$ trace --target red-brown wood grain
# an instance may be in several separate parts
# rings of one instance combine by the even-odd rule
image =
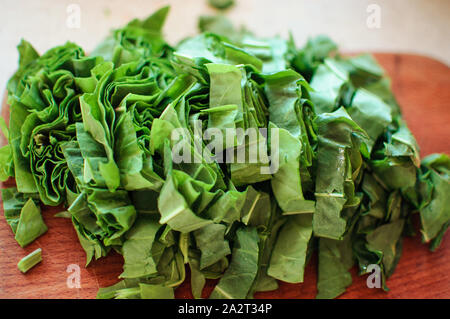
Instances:
[[[79,243],[71,223],[68,219],[52,217],[63,208],[46,207],[42,210],[44,220],[48,227],[48,232],[24,249],[17,244],[10,228],[5,221],[2,206],[0,212],[0,298],[94,298],[98,288],[114,284],[122,270],[122,257],[114,251],[107,257],[93,262],[85,269],[85,254]],[[400,104],[405,118],[421,149],[421,157],[436,152],[450,153],[450,114],[448,106],[450,99],[450,70],[448,66],[429,58],[414,55],[381,53],[374,55],[391,77],[393,89]],[[366,285],[366,277],[357,276],[356,268],[352,270],[353,283],[340,298],[450,298],[450,236],[447,232],[440,247],[436,252],[430,252],[427,246],[421,243],[420,235],[405,239],[403,253],[396,270],[387,283],[391,290],[387,293],[378,289],[369,289]],[[257,298],[314,298],[316,293],[317,259],[314,255],[306,268],[304,284],[291,284],[281,283],[278,291],[255,294]],[[39,247],[42,248],[43,261],[26,274],[22,274],[17,268],[17,261]],[[68,274],[67,267],[71,264],[80,265],[81,288],[68,288],[67,283]],[[176,298],[191,298],[188,273],[185,283],[176,290]],[[212,291],[214,281],[209,281],[205,289],[204,298]],[[9,111],[4,101],[2,113],[6,119]],[[9,181],[3,186],[14,185],[14,181]]]

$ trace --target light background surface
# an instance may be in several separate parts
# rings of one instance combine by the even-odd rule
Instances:
[[[293,32],[297,45],[302,45],[308,37],[320,34],[326,34],[339,44],[341,50],[348,52],[362,51],[412,53],[430,56],[450,65],[450,0],[236,0],[236,5],[225,12],[235,25],[244,25],[260,36],[282,35],[287,38],[289,30]],[[8,79],[16,69],[18,58],[16,47],[22,37],[28,40],[41,53],[50,48],[70,40],[82,46],[86,52],[91,51],[100,40],[106,36],[111,28],[120,27],[133,18],[141,18],[145,17],[164,5],[171,4],[171,10],[164,29],[168,41],[172,44],[187,36],[194,35],[197,31],[197,18],[203,14],[213,14],[218,11],[209,7],[206,0],[21,0],[0,0],[0,98],[4,93],[3,89]],[[81,10],[80,29],[67,28],[67,9],[70,4],[78,4]],[[371,3],[380,7],[380,28],[368,28],[367,20],[371,13],[366,10]]]

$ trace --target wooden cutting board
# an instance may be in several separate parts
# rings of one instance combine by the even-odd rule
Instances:
[[[71,223],[68,219],[52,217],[63,208],[47,207],[43,209],[43,216],[49,231],[24,249],[17,244],[10,228],[6,223],[1,204],[0,219],[0,298],[95,298],[98,288],[116,283],[122,270],[122,257],[114,252],[105,258],[93,262],[85,269],[85,254],[79,243]],[[450,154],[450,114],[449,110],[450,92],[450,68],[435,60],[421,56],[383,53],[374,55],[392,79],[393,90],[402,108],[404,116],[421,149],[422,157],[435,152],[442,152]],[[352,269],[353,283],[340,298],[450,298],[450,236],[448,232],[444,237],[441,247],[433,253],[422,243],[419,235],[405,239],[402,256],[395,272],[387,282],[390,290],[387,294],[380,289],[369,289],[366,285],[366,277],[358,277],[356,269]],[[315,255],[307,266],[304,284],[289,284],[281,283],[279,290],[274,292],[258,293],[255,298],[314,298],[316,293],[317,259]],[[23,257],[37,248],[42,248],[43,261],[37,266],[24,275],[17,268],[17,262]],[[67,281],[71,273],[67,272],[68,265],[80,265],[80,288],[68,288]],[[188,273],[185,283],[176,290],[176,298],[191,298]],[[205,289],[203,297],[207,297],[212,290],[214,282],[210,280]],[[3,118],[9,118],[7,105],[4,101],[2,112]],[[14,186],[14,181],[8,181],[4,186]]]

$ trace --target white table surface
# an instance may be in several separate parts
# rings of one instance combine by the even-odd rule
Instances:
[[[366,51],[414,53],[434,57],[449,65],[450,61],[450,0],[236,0],[236,5],[231,9],[226,11],[227,16],[237,25],[245,25],[257,34],[263,36],[281,35],[286,37],[291,29],[298,45],[303,44],[310,35],[327,34],[340,45],[342,51]],[[69,40],[81,45],[87,52],[91,51],[100,40],[107,35],[110,29],[123,25],[133,18],[141,18],[145,17],[164,5],[171,4],[171,11],[165,25],[164,32],[170,44],[174,44],[179,40],[197,32],[197,17],[203,14],[213,14],[217,11],[207,5],[207,0],[129,0],[125,1],[113,0],[0,0],[0,88],[4,88],[8,79],[17,67],[18,56],[16,47],[22,37],[31,42],[40,53],[56,45],[64,43]],[[70,4],[77,4],[80,9],[80,28],[69,28],[67,22],[70,14],[67,10]],[[366,12],[370,4],[376,4],[380,10],[379,28],[369,28],[366,21],[374,11]]]

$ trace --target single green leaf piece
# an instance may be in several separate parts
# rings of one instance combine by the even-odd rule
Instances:
[[[17,265],[19,270],[23,273],[25,273],[42,261],[42,257],[41,252],[42,254],[42,248],[38,248],[26,256],[21,259]]]
[[[15,235],[15,238],[21,247],[25,247],[32,242],[37,238],[45,233],[48,229],[42,218],[40,207],[36,205],[30,197],[21,210],[20,215]]]

